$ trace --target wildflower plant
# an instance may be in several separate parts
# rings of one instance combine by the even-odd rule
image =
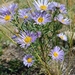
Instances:
[[[56,2],[50,2],[47,0],[34,0],[33,4],[34,8],[31,7],[19,9],[17,5],[17,4],[14,3],[9,5],[8,7],[4,7],[0,8],[0,22],[1,24],[5,24],[9,21],[14,27],[16,29],[18,29],[14,31],[16,32],[12,32],[8,27],[7,29],[11,31],[13,35],[11,37],[12,40],[25,51],[25,56],[23,58],[23,64],[29,68],[30,67],[34,66],[34,62],[35,64],[39,64],[41,65],[41,69],[43,69],[44,68],[46,75],[62,75],[62,68],[61,66],[63,65],[65,56],[69,52],[68,50],[66,54],[66,51],[65,52],[66,48],[66,45],[69,50],[70,46],[68,43],[69,43],[67,35],[66,35],[63,30],[63,32],[60,30],[64,27],[62,26],[66,26],[68,29],[71,23],[71,20],[67,15],[68,12],[66,6],[63,4]],[[54,65],[55,68],[54,69],[52,65]],[[39,67],[38,65],[37,67]],[[66,44],[63,44],[64,43]]]

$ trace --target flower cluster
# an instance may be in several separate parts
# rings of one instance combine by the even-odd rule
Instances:
[[[41,24],[46,24],[47,22],[51,22],[53,18],[54,18],[63,24],[68,25],[69,25],[71,21],[69,21],[71,20],[67,18],[69,17],[64,17],[66,16],[62,15],[67,13],[67,10],[64,4],[62,4],[55,2],[48,2],[48,0],[37,0],[39,1],[34,0],[33,6],[34,4],[36,11],[37,12],[34,12],[30,13],[31,10],[32,12],[31,8],[26,8],[28,9],[24,8],[26,9],[19,9],[18,12],[19,16],[17,17],[24,19],[25,22],[27,22],[27,21],[32,19],[33,20],[37,23],[35,24],[43,25]],[[15,13],[15,11],[17,8],[18,7],[17,4],[13,4],[15,3],[8,5],[10,6],[4,7],[4,5],[1,9],[0,7],[0,15],[1,13],[0,18],[0,23],[4,23],[12,20]],[[52,13],[56,11],[57,10],[58,10],[58,14],[56,16],[52,17],[52,14],[48,13],[47,12],[47,11],[52,12]]]
[[[35,8],[33,12],[32,9],[33,8],[27,8],[16,10],[18,7],[18,5],[14,3],[9,5],[10,6],[0,8],[0,23],[5,24],[3,23],[10,22],[14,24],[12,25],[15,25],[18,29],[19,30],[18,34],[14,33],[14,35],[12,37],[13,40],[23,48],[28,49],[30,45],[31,49],[33,49],[34,47],[33,43],[37,43],[39,44],[35,44],[35,50],[35,51],[38,50],[38,47],[41,49],[37,52],[36,53],[41,54],[42,52],[43,50],[43,53],[45,48],[45,50],[49,50],[50,49],[47,49],[50,43],[49,39],[50,40],[53,40],[53,38],[55,42],[56,41],[58,40],[54,39],[55,37],[59,39],[60,41],[60,39],[66,42],[68,41],[67,36],[62,32],[60,33],[58,32],[59,26],[61,30],[61,26],[64,25],[69,25],[71,24],[71,20],[68,18],[66,14],[67,14],[67,9],[65,5],[63,4],[61,4],[57,2],[50,2],[47,0],[34,0],[34,3],[33,4]],[[50,54],[47,51],[48,54],[45,53],[47,55],[49,54],[49,55],[53,60],[58,61],[63,61],[64,59],[64,52],[61,48],[60,50],[60,45],[55,43],[56,46],[54,47],[55,46],[50,47],[55,49],[50,50]],[[34,62],[32,54],[28,54],[24,56],[23,61],[24,65],[28,67],[32,66]],[[48,32],[49,33],[52,32],[51,34],[52,34],[52,39],[50,39],[51,37],[48,36]],[[17,17],[17,23],[14,18],[15,14]],[[21,22],[22,20],[22,24]],[[46,40],[47,38],[47,42]],[[33,48],[32,46],[33,44]],[[33,53],[35,54],[35,52]],[[39,53],[40,51],[41,53]],[[42,54],[44,55],[44,53]],[[42,57],[44,57],[43,55]]]

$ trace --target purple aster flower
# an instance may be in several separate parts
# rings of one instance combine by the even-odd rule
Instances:
[[[69,20],[66,16],[65,18],[62,14],[60,14],[57,16],[57,20],[63,24],[68,25],[72,24],[71,23],[70,18]]]
[[[47,12],[37,12],[33,15],[35,16],[32,16],[32,19],[37,23],[35,24],[43,25],[41,24],[46,24],[47,22],[51,22],[51,15],[46,13]]]
[[[24,56],[23,59],[23,64],[28,67],[32,66],[34,62],[33,57],[34,56],[28,54]]]
[[[13,18],[14,13],[15,15],[15,11],[17,8],[17,4],[11,3],[13,4],[8,5],[10,6],[4,7],[4,5],[1,9],[0,7],[0,23],[3,23],[1,24],[11,21]]]
[[[25,20],[26,23],[29,19],[30,21],[30,16],[29,11],[32,9],[28,8],[26,9],[21,9],[17,12],[19,12],[19,17]]]
[[[36,9],[39,10],[44,11],[48,10],[48,5],[51,3],[48,3],[48,0],[37,0],[39,1],[34,0],[34,3],[33,3]]]
[[[60,6],[60,3],[55,2],[51,2],[48,7],[48,9],[54,12],[56,9],[57,8],[61,7]]]
[[[57,61],[60,60],[58,61],[63,61],[64,59],[64,51],[59,48],[61,47],[55,46],[53,50],[51,50],[50,54],[48,55],[52,57],[52,59]]]
[[[60,7],[60,3],[56,2],[51,2],[55,7],[59,8]]]
[[[62,40],[67,41],[67,36],[65,34],[61,33],[60,32],[57,36],[62,39]]]
[[[26,47],[27,49],[28,45],[29,47],[31,43],[36,42],[34,41],[38,38],[37,33],[27,31],[21,32],[20,33],[20,34],[13,36],[12,39],[18,43],[18,45],[19,43],[22,48]]]
[[[18,8],[18,4],[13,3],[11,4],[10,4],[8,8],[9,8],[9,11],[13,14],[15,14],[15,10]]]
[[[59,9],[60,13],[66,14],[67,12],[66,8],[64,4],[61,4],[57,2],[51,2],[48,7],[49,10],[55,11],[57,7]]]
[[[37,37],[41,38],[39,37],[41,37],[41,32],[39,31],[37,31]]]
[[[66,14],[67,12],[67,10],[64,4],[61,4],[59,8],[60,13]]]

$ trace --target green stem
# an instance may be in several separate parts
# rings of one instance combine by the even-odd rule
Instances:
[[[17,45],[16,42],[15,42],[4,32],[0,29],[1,32],[8,38],[15,44]]]
[[[27,3],[30,8],[31,8],[30,2],[27,0],[26,1]],[[30,12],[33,16],[32,10],[30,10]]]
[[[36,55],[43,66],[46,70],[46,72],[49,74],[47,75],[51,75],[47,65],[41,58],[35,50],[33,46],[31,44],[31,46],[34,50],[34,54],[36,54]]]
[[[15,17],[14,21],[15,19],[15,24],[17,24],[18,29],[22,30],[23,31],[23,29],[22,29],[20,24],[16,19]]]
[[[43,66],[46,70],[48,74],[49,75],[51,75],[47,65],[46,66],[45,61],[44,63],[40,57],[37,52],[35,52],[37,56],[38,57],[40,62],[41,62]]]

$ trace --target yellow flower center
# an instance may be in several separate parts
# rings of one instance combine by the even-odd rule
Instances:
[[[65,22],[63,18],[62,21],[63,22]]]
[[[39,23],[41,23],[45,20],[44,19],[43,17],[39,17],[38,20]]]
[[[26,15],[25,14],[24,19],[27,19],[29,17]]]
[[[63,40],[64,37],[62,36],[59,37]]]
[[[56,52],[55,52],[52,54],[56,57],[58,57],[58,53]]]
[[[41,5],[40,8],[42,10],[46,10],[47,8],[47,6],[45,5]]]
[[[28,36],[24,38],[24,40],[26,43],[30,43],[32,39],[32,38]]]
[[[10,15],[6,15],[4,19],[7,21],[8,21],[12,18],[11,17]]]
[[[29,63],[33,62],[32,61],[32,58],[28,58],[27,61]]]

